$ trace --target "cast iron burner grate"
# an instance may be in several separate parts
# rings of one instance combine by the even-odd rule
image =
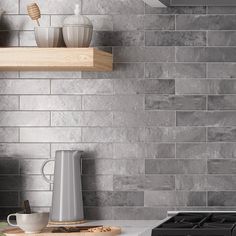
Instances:
[[[179,213],[166,221],[152,230],[152,236],[236,236],[236,213]]]

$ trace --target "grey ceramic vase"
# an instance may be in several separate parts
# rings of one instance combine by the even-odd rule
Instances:
[[[63,47],[64,45],[64,43],[62,33],[62,28],[60,27],[35,27],[35,39],[38,47],[46,47],[44,48],[53,47]]]
[[[63,36],[65,43],[67,47],[89,47],[90,44],[92,39],[93,30],[93,26],[91,22],[88,17],[79,14],[80,10],[79,11],[79,6],[77,3],[74,11],[75,15],[67,17],[64,21],[63,26]]]
[[[82,194],[81,179],[81,153],[83,152],[77,151],[63,150],[61,151],[56,151],[55,159],[50,159],[45,162],[44,163],[41,170],[44,178],[48,183],[53,183],[53,190],[52,205],[50,213],[50,220],[53,222],[76,222],[84,219],[83,208]],[[44,168],[47,163],[55,160],[54,175],[54,181],[49,180],[45,175]]]

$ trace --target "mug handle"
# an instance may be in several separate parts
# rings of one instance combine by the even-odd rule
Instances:
[[[15,216],[17,215],[15,214],[11,214],[7,216],[7,221],[10,226],[18,227],[17,226],[19,225],[11,223],[10,218],[10,217]]]
[[[45,161],[42,166],[41,169],[41,173],[45,181],[50,184],[53,184],[53,181],[47,178],[44,172],[44,169],[45,167],[48,163],[54,161],[52,162],[56,161],[54,159],[50,159],[46,161]]]

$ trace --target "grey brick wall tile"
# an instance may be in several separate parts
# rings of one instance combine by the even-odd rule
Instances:
[[[113,140],[113,129],[111,128],[92,127],[84,127],[86,128],[82,128],[82,141],[85,142],[112,142]]]
[[[54,126],[69,126],[67,127],[74,126],[79,126],[83,127],[90,126],[97,126],[101,127],[106,126],[112,126],[113,114],[110,112],[106,112],[100,111],[102,112],[97,111],[95,112],[91,111],[75,112],[68,112],[62,111],[64,112],[52,112],[51,115],[51,125]]]
[[[130,143],[136,142],[140,142],[144,141],[145,132],[145,128],[141,127],[118,127],[113,129],[113,141],[116,142],[127,143],[132,142]]]
[[[95,47],[102,46],[144,46],[144,33],[141,31],[97,31],[93,32],[93,40],[92,38],[91,46]]]
[[[20,160],[20,173],[25,175],[32,174],[36,174],[40,175],[41,173],[41,167],[43,163],[46,160],[37,160],[33,159],[35,160],[27,159],[28,160],[24,159],[26,160]],[[45,171],[46,174],[50,173],[47,171]],[[47,168],[48,170],[48,166],[47,164]]]
[[[48,112],[36,112],[16,111],[3,111],[1,112],[0,113],[0,126],[49,126],[50,124],[50,113]]]
[[[94,220],[102,220],[106,219],[108,220],[113,219],[113,208],[111,207],[86,207],[84,208],[84,212],[85,218],[86,218]]]
[[[130,113],[126,112],[113,112],[113,126],[121,126],[135,127],[156,126],[174,126],[175,122],[175,113],[170,111],[147,111],[145,112],[134,112]]]
[[[35,39],[34,31],[20,31],[19,34],[19,46],[24,47],[22,46],[27,47],[31,46],[34,47],[37,45]]]
[[[38,144],[18,143],[0,143],[0,149],[1,157],[5,157],[21,159],[33,159],[38,158],[42,159],[49,158],[50,156],[50,145],[48,144]]]
[[[14,0],[2,0],[1,3],[1,10],[2,8],[5,12],[5,14],[16,14],[18,13],[19,7],[18,2]]]
[[[135,191],[136,192],[128,192],[122,191],[123,192],[112,191],[114,192],[108,191],[102,191],[98,192],[92,191],[84,191],[83,194],[83,201],[85,206],[143,206],[144,204],[144,193]]]
[[[176,186],[176,190],[180,190],[197,191],[202,191],[207,189],[207,180],[205,175],[176,175],[175,180]]]
[[[154,15],[145,15],[144,18],[144,26],[146,30],[174,30],[175,28],[175,19],[174,15],[156,15],[152,14]]]
[[[186,159],[183,160],[179,159],[167,159],[163,160],[159,159],[146,159],[145,162],[145,173],[148,174],[206,174],[207,170],[206,162],[205,161],[200,159],[196,160]]]
[[[198,31],[146,31],[145,34],[145,45],[148,46],[205,46],[206,44],[206,32]]]
[[[0,142],[17,142],[18,140],[19,133],[18,128],[0,128]]]
[[[208,112],[202,111],[192,111],[190,112],[177,112],[176,115],[176,125],[179,126],[214,126],[218,127],[227,126],[234,126],[236,125],[236,121],[235,117],[236,113],[233,111],[206,111]]]
[[[55,144],[51,144],[51,156],[55,158],[55,154],[56,150],[78,150],[83,151],[82,156],[82,158],[112,158],[113,152],[113,144],[111,143],[67,143],[53,143]]]
[[[175,92],[175,80],[163,80],[151,79],[149,80],[115,80],[114,83],[114,93],[117,94],[174,94]]]
[[[93,79],[85,80],[71,80],[67,79],[69,80],[52,80],[51,82],[51,86],[52,94],[112,94],[113,90],[113,84],[111,80],[103,80],[101,79],[97,80]]]
[[[4,80],[0,80],[0,94],[48,94],[50,91],[50,81],[48,80],[22,80],[16,79],[18,80],[10,79],[2,79]]]
[[[212,192],[208,192],[208,205],[211,206],[235,206],[235,191],[219,192],[220,191],[214,192],[210,191]]]
[[[19,205],[18,192],[0,192],[1,204],[1,206],[9,206],[14,207]]]
[[[221,159],[228,158],[235,158],[236,156],[236,144],[234,143],[182,143],[176,145],[176,157],[179,158],[202,158],[217,159],[223,158]]]
[[[206,12],[206,7],[201,6],[197,7],[187,7],[183,6],[179,7],[172,7],[164,8],[152,7],[146,4],[145,5],[145,13],[148,14],[205,14]]]
[[[207,77],[210,78],[236,78],[236,74],[235,63],[209,63],[208,66],[208,72]]]
[[[82,178],[82,186],[83,190],[98,191],[112,191],[113,189],[113,176],[111,175],[83,175]]]
[[[235,110],[236,108],[236,96],[232,95],[211,95],[213,96],[208,96],[208,109],[211,110]]]
[[[82,13],[85,14],[134,14],[143,14],[144,12],[144,3],[140,0],[125,0],[121,2],[114,0],[108,0],[110,1],[102,0],[94,0],[90,1],[83,1],[82,9]],[[96,8],[93,7],[96,6]]]
[[[207,178],[207,190],[212,191],[222,191],[226,190],[227,191],[231,190],[235,190],[236,185],[235,179],[236,181],[235,175],[222,175],[216,174],[218,175],[208,175]]]
[[[208,161],[208,173],[211,174],[235,174],[236,172],[236,162],[234,160],[228,159],[223,159],[225,160],[219,159],[213,159]]]
[[[177,96],[173,95],[169,96],[163,96],[155,95],[151,94],[153,95],[146,95],[145,98],[145,109],[148,110],[198,110],[205,110],[206,106],[206,97],[204,96]]]
[[[114,31],[127,31],[132,30],[130,31],[139,30],[144,30],[144,15],[132,15],[128,14],[130,15],[114,15],[112,16],[113,28]]]
[[[41,78],[46,79],[53,79],[58,78],[67,79],[65,78],[72,79],[76,79],[81,78],[81,71],[62,71],[36,71],[38,72],[32,71],[19,71],[20,77],[20,78],[24,78],[33,79],[31,78],[37,79]]]
[[[165,207],[125,207],[127,208],[121,207],[116,207],[118,208],[114,208],[114,219],[117,220],[144,220],[142,219],[149,220],[157,220],[164,219],[166,216],[167,209],[169,210],[173,209],[172,210],[174,209],[170,207],[163,208]]]
[[[80,142],[81,140],[81,128],[73,128],[69,127],[65,128],[58,128],[54,127],[56,128],[20,128],[20,141],[23,142]]]
[[[13,31],[13,32],[6,29],[1,31],[0,40],[0,46],[3,47],[15,47],[19,45],[19,41],[18,37],[19,33],[17,31]]]
[[[0,96],[0,109],[1,111],[8,110],[18,110],[18,97],[16,96],[6,96],[2,95],[4,96]]]
[[[98,72],[100,73],[94,72],[82,72],[82,78],[112,78],[110,79],[117,78],[123,79],[132,78],[143,78],[144,76],[144,64],[142,63],[113,63],[113,71],[111,72]]]
[[[208,128],[208,141],[212,142],[215,141],[215,142],[217,141],[232,142],[236,141],[236,131],[234,127],[216,127],[214,128]]]
[[[16,71],[14,72],[4,71],[0,71],[0,77],[1,79],[5,79],[18,78],[19,77],[18,74],[20,74]]]
[[[145,66],[145,78],[169,78],[167,79],[176,78],[205,78],[206,76],[206,66],[205,64],[191,63],[146,63]]]
[[[175,181],[174,176],[170,175],[141,175],[137,176],[114,176],[113,179],[113,186],[114,190],[119,191],[130,191],[145,190],[149,190],[153,191],[158,190],[174,190],[175,188]]]
[[[167,206],[174,206],[176,203],[176,196],[174,191],[145,191],[144,196],[144,203],[145,207],[150,207]]]
[[[61,96],[63,95],[58,96],[54,95],[48,96],[39,95],[37,96],[21,96],[20,99],[20,109],[23,110],[81,110],[81,96]]]
[[[208,14],[235,14],[236,12],[236,7],[231,6],[229,7],[230,6],[226,7],[228,6],[222,7],[224,6],[220,7],[217,7],[211,6],[209,7],[208,8]]]
[[[0,171],[1,175],[10,175],[19,174],[19,161],[17,160],[7,160],[7,158],[2,159],[1,157],[0,164]]]
[[[113,54],[114,62],[173,62],[174,60],[174,47],[124,47],[117,47],[113,48]]]
[[[176,19],[176,29],[181,30],[232,30],[236,29],[235,18],[236,20],[235,15],[178,15]]]
[[[176,191],[176,205],[179,206],[198,206],[196,207],[203,206],[207,206],[207,193],[202,191],[198,192],[191,191],[191,192],[182,191],[178,191],[177,193]]]
[[[152,127],[154,128],[146,128],[145,133],[145,141],[152,142],[198,142],[205,141],[206,139],[206,132],[205,128],[201,127],[167,127],[159,128]]]
[[[236,46],[236,39],[235,41],[236,32],[232,31],[210,31],[208,34],[208,45],[211,46]]]

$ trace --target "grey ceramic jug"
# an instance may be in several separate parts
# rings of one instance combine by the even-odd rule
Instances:
[[[81,151],[61,150],[63,151],[56,151],[55,159],[50,159],[44,162],[41,169],[42,174],[45,180],[49,183],[54,183],[53,188],[52,205],[50,213],[50,220],[53,222],[76,222],[84,219],[83,208],[82,194],[81,181]],[[55,161],[54,170],[54,181],[50,180],[45,176],[44,169],[47,163],[52,162],[50,161]]]

